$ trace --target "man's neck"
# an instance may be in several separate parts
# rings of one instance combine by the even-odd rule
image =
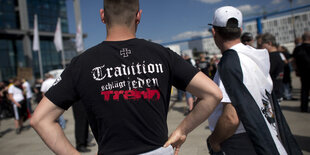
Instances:
[[[107,34],[106,41],[122,41],[132,39],[136,37],[135,32],[135,30],[133,30],[127,27],[121,26],[114,26],[112,27],[107,30]]]
[[[221,51],[222,53],[227,50],[234,46],[235,45],[241,43],[240,39],[237,39],[235,40],[223,42],[223,47],[222,45]]]
[[[269,48],[268,51],[268,52],[272,53],[270,52],[277,52],[279,50],[275,47],[273,46]]]
[[[310,40],[308,40],[306,41],[302,42],[305,44],[310,44]]]

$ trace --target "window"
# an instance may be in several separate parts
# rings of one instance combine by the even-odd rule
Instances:
[[[17,28],[16,13],[14,7],[15,9],[15,3],[17,3],[13,0],[4,0],[6,1],[1,0],[0,3],[0,28],[5,28],[3,29],[12,28]]]
[[[54,32],[56,28],[56,24],[59,16],[63,21],[62,26],[63,32],[68,32],[68,26],[66,9],[66,5],[65,0],[57,0],[59,1],[51,0],[28,0],[28,4],[29,22],[30,28],[33,28],[33,22],[34,14],[38,14],[38,18],[39,30],[41,31]]]
[[[305,14],[303,15],[302,16],[302,20],[304,21],[308,20],[308,18],[306,14]]]

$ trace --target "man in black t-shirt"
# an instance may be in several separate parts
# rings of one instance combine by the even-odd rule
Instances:
[[[294,61],[296,65],[295,71],[297,76],[300,76],[301,82],[301,88],[302,86],[301,95],[301,112],[308,112],[309,97],[310,85],[310,39],[310,32],[305,32],[302,37],[303,41],[303,43],[295,48],[293,53]]]
[[[177,155],[180,147],[184,142],[188,133],[208,118],[221,99],[222,95],[216,84],[175,53],[160,45],[141,39],[137,39],[135,35],[137,27],[140,21],[142,12],[139,8],[139,0],[104,0],[104,9],[100,10],[102,22],[106,24],[107,30],[107,36],[106,40],[73,59],[71,63],[64,71],[37,107],[31,120],[31,124],[51,150],[58,154],[79,154],[72,146],[55,120],[76,101],[81,100],[85,108],[93,134],[98,144],[98,155],[106,155],[161,154],[173,154],[173,146]],[[186,117],[168,139],[167,116],[172,85],[180,89],[188,91],[199,98],[196,106],[190,114]]]
[[[284,62],[285,58],[283,54],[282,53],[278,51],[275,37],[271,34],[270,33],[266,33],[262,35],[262,47],[268,50],[269,54],[270,62],[270,73],[273,83],[273,90],[278,100],[281,101],[283,97],[284,91],[283,83],[284,67]]]

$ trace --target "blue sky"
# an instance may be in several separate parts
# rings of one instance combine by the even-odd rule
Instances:
[[[196,35],[207,35],[207,24],[212,22],[213,14],[216,8],[226,5],[230,5],[238,8],[242,11],[244,18],[251,17],[257,15],[262,15],[263,12],[272,12],[290,8],[289,0],[140,0],[140,9],[142,9],[142,19],[138,28],[137,37],[140,38],[150,39],[155,42],[161,43],[190,38]],[[81,0],[81,9],[83,28],[84,33],[88,33],[88,37],[84,40],[85,48],[89,48],[101,42],[105,39],[106,35],[105,25],[100,20],[99,12],[100,8],[103,8],[103,0]],[[71,33],[75,33],[75,25],[72,0],[68,0],[67,3],[69,23],[69,30]],[[310,4],[310,0],[293,0],[293,7],[301,6],[306,4]]]

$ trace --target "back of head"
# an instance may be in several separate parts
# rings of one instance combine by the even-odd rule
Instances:
[[[255,48],[260,49],[262,49],[262,34],[258,34],[257,36],[256,34],[256,41],[257,47]]]
[[[231,6],[226,6],[219,8],[215,11],[213,19],[213,23],[211,24],[216,32],[220,35],[223,40],[228,41],[234,40],[236,39],[240,39],[241,34],[242,20],[242,13],[238,9]]]
[[[125,25],[129,27],[134,23],[134,20],[136,15],[139,10],[139,0],[104,0],[104,16],[107,26],[121,25]]]
[[[282,52],[287,53],[289,52],[287,48],[284,46],[279,46],[278,49],[278,51]]]
[[[246,42],[251,42],[253,39],[253,35],[251,33],[247,32],[246,32],[242,34],[241,38],[241,42],[244,44],[248,43]]]
[[[277,45],[275,36],[269,33],[266,33],[262,35],[262,44],[267,43],[271,43],[271,46],[275,46],[276,48]]]
[[[21,81],[19,78],[15,77],[11,79],[13,80],[12,81],[14,85],[19,85]]]
[[[302,35],[302,39],[304,43],[305,42],[310,43],[310,32],[308,31],[306,32]]]
[[[301,44],[302,42],[302,38],[300,37],[296,37],[298,38],[295,38],[294,42],[296,46]]]

